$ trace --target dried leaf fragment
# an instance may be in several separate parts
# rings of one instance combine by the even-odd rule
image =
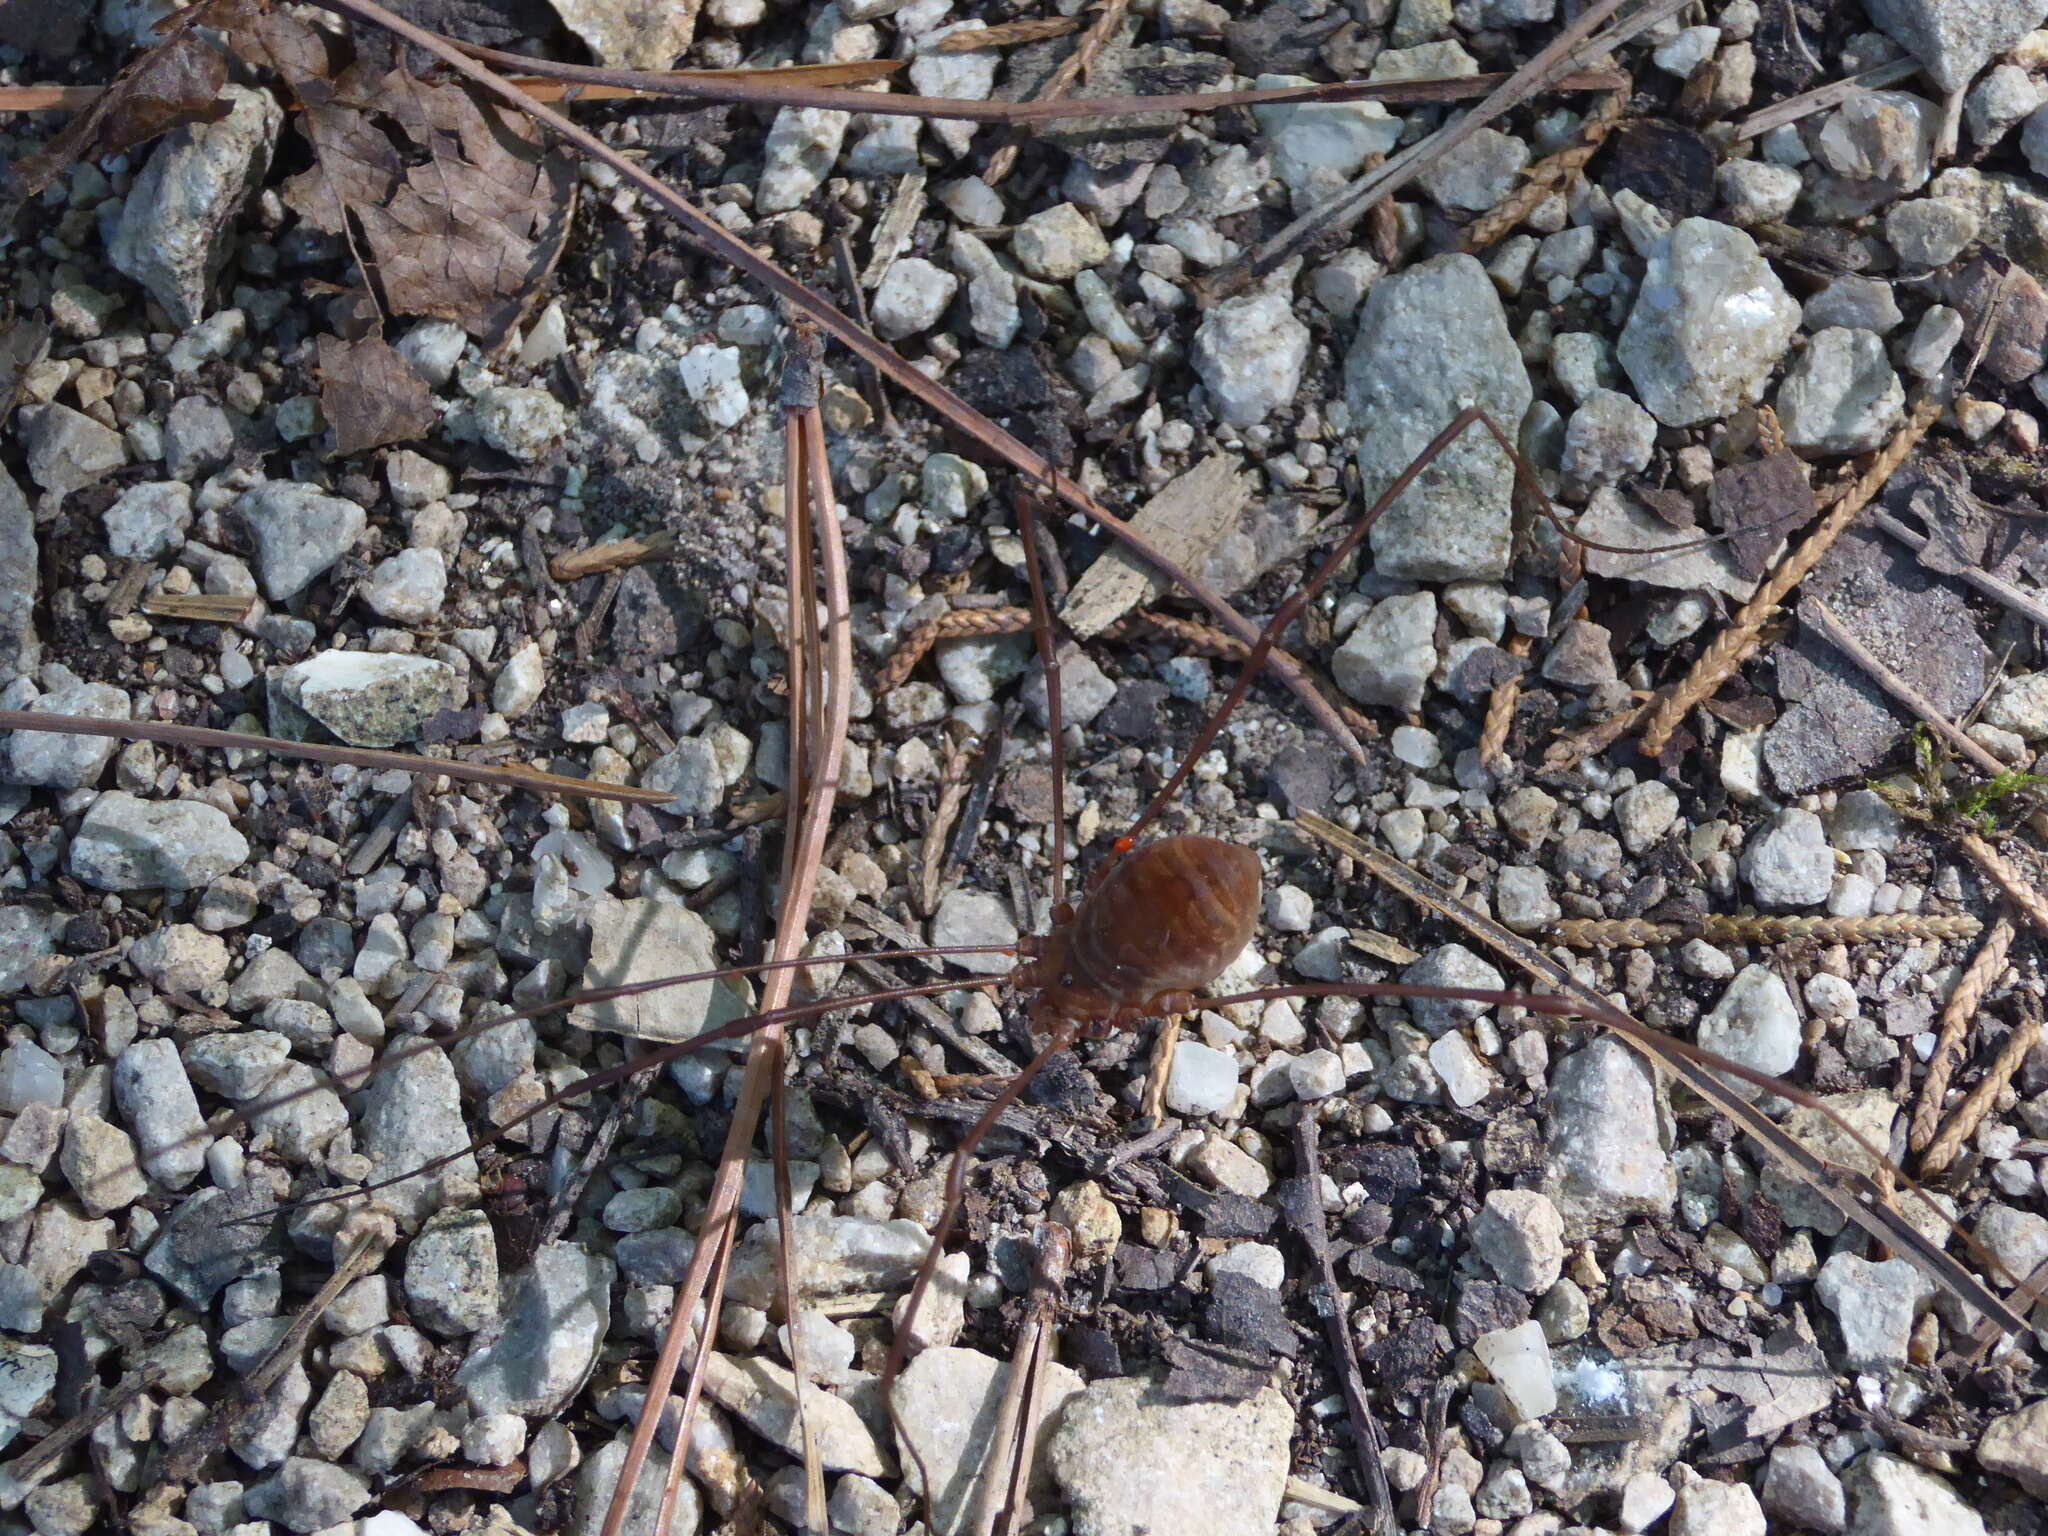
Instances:
[[[1780,450],[1755,461],[1725,466],[1714,475],[1710,491],[1710,507],[1716,526],[1728,536],[1728,549],[1746,578],[1759,578],[1768,567],[1771,556],[1783,540],[1812,518],[1816,507],[1803,463],[1789,451]]]
[[[220,95],[227,76],[224,56],[190,27],[184,27],[145,53],[80,111],[43,151],[15,163],[13,194],[22,198],[35,195],[73,165],[131,148],[185,123],[219,120],[230,106]]]
[[[336,437],[337,451],[345,455],[426,436],[438,419],[430,389],[396,349],[379,337],[366,337],[352,342],[324,335],[317,340],[322,410]]]

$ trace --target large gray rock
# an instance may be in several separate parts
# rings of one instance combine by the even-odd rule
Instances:
[[[1617,348],[1617,359],[1650,412],[1667,427],[1695,425],[1755,402],[1798,328],[1801,312],[1747,233],[1704,218],[1687,218],[1660,240],[1650,254],[1638,294]]]
[[[1929,74],[1947,91],[1961,91],[1992,57],[2005,52],[2048,16],[2048,4],[2041,0],[1865,0],[1864,9],[1874,23],[1928,67]]]
[[[278,673],[270,678],[274,729],[280,735],[303,735],[305,721],[316,722],[341,740],[355,746],[386,748],[414,738],[426,720],[455,701],[456,672],[447,663],[415,655],[329,650]]]
[[[704,1388],[711,1398],[746,1423],[755,1432],[794,1456],[803,1454],[805,1423],[799,1419],[794,1377],[784,1368],[765,1358],[737,1360],[713,1352],[707,1359]],[[894,1471],[893,1461],[853,1405],[815,1384],[804,1391],[802,1406],[818,1457],[828,1470],[882,1478]]]
[[[118,790],[100,795],[84,819],[68,854],[73,875],[97,889],[116,891],[145,889],[188,890],[200,887],[240,866],[248,858],[249,844],[224,813],[212,805],[194,801],[147,801]]]
[[[1183,1402],[1166,1398],[1155,1384],[1134,1377],[1099,1381],[1069,1402],[1050,1444],[1052,1474],[1068,1498],[1073,1536],[1133,1536],[1170,1532],[1177,1536],[1269,1536],[1275,1527],[1288,1473],[1292,1413],[1285,1398],[1269,1387],[1245,1403]]]
[[[1479,405],[1512,437],[1532,399],[1531,385],[1496,290],[1480,263],[1468,255],[1446,255],[1381,280],[1367,296],[1345,367],[1345,397],[1359,430],[1358,459],[1367,503],[1379,497],[1465,405]],[[1510,553],[1512,465],[1492,436],[1475,424],[1458,437],[1381,516],[1369,535],[1376,564],[1382,574],[1414,580],[1502,579]]]
[[[108,258],[116,269],[145,287],[181,331],[197,323],[205,313],[208,291],[231,249],[227,234],[244,201],[266,172],[283,117],[282,108],[270,93],[231,83],[221,91],[231,110],[217,122],[189,124],[171,131],[155,148],[129,194],[108,247]]]
[[[1948,1481],[1908,1460],[1885,1453],[1870,1453],[1851,1465],[1843,1479],[1849,1507],[1848,1536],[1984,1536],[1986,1525],[1977,1510],[1963,1500]]]
[[[457,1375],[473,1414],[513,1413],[544,1418],[558,1415],[589,1377],[612,1319],[610,1292],[616,1272],[612,1259],[586,1251],[580,1244],[557,1241],[540,1248],[529,1268],[508,1282],[501,1320],[488,1334],[482,1334]]]
[[[1801,1020],[1787,986],[1774,968],[1754,963],[1738,973],[1714,1008],[1700,1021],[1696,1041],[1701,1047],[1766,1075],[1783,1076],[1797,1063],[1802,1041]],[[1748,1098],[1757,1091],[1742,1079],[1725,1078],[1731,1088]]]
[[[451,1161],[378,1191],[373,1198],[378,1205],[392,1212],[408,1231],[445,1202],[442,1191],[451,1183],[473,1185],[478,1169],[474,1155],[466,1151],[471,1139],[462,1118],[459,1083],[445,1051],[431,1049],[403,1056],[380,1069],[365,1088],[359,1133],[361,1150],[372,1160],[371,1182],[379,1182],[415,1171],[446,1157]]]
[[[120,434],[84,413],[56,403],[23,405],[16,416],[28,474],[41,489],[59,496],[91,483],[128,462],[125,443]]]
[[[1676,1178],[1662,1132],[1663,1117],[1653,1076],[1641,1058],[1614,1037],[1602,1036],[1558,1063],[1553,1074],[1544,1186],[1564,1218],[1566,1235],[1575,1239],[1619,1224],[1636,1215],[1668,1216],[1676,1199]]]
[[[1888,358],[1882,337],[1872,330],[1835,326],[1820,331],[1787,374],[1778,392],[1776,407],[1788,446],[1809,453],[1847,454],[1871,451],[1884,443],[1903,421],[1904,389]]]
[[[355,503],[293,482],[272,480],[253,487],[238,498],[233,509],[247,525],[256,543],[258,574],[266,597],[275,603],[293,597],[350,551],[368,524],[364,509]]]
[[[1254,426],[1295,398],[1309,350],[1310,331],[1293,313],[1290,297],[1294,268],[1291,264],[1276,280],[1260,290],[1221,302],[1207,312],[1193,339],[1191,361],[1222,421],[1237,427]]]
[[[66,733],[23,730],[11,733],[7,740],[7,778],[11,783],[65,789],[88,787],[95,783],[120,745],[116,738]],[[130,700],[122,690],[111,685],[73,680],[52,689],[29,705],[30,712],[124,721],[130,718]]]
[[[582,982],[586,989],[607,988],[714,970],[722,963],[715,953],[713,932],[697,914],[673,902],[644,897],[622,902],[605,896],[595,901],[590,911],[591,951]],[[577,1028],[598,1029],[664,1042],[683,1040],[741,1017],[750,1010],[743,982],[706,980],[578,1007],[569,1020]]]
[[[931,1477],[930,1527],[936,1536],[960,1536],[967,1528],[994,1467],[985,1453],[995,1433],[1012,1367],[1009,1363],[970,1349],[948,1347],[923,1350],[904,1370],[893,1386],[899,1458],[912,1488],[922,1495],[921,1465]],[[1039,1411],[1028,1441],[1037,1447],[1029,1481],[1033,1505],[1046,1508],[1054,1493],[1048,1462],[1050,1437],[1042,1431],[1084,1387],[1078,1372],[1054,1363],[1040,1391],[1033,1396]]]

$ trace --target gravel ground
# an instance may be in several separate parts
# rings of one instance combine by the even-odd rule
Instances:
[[[75,167],[22,206],[1,258],[10,299],[0,437],[0,708],[171,722],[482,759],[657,787],[666,804],[571,802],[401,773],[22,731],[0,740],[0,1532],[599,1531],[741,1075],[736,1049],[535,1117],[522,1113],[639,1041],[681,1038],[744,1013],[745,984],[584,1006],[401,1058],[394,1046],[583,987],[758,955],[774,897],[772,795],[786,783],[785,582],[778,382],[787,332],[760,295],[683,243],[613,171],[467,139],[451,183],[387,117],[371,134],[395,159],[491,205],[488,279],[400,273],[399,254],[443,250],[370,203],[332,216],[305,111],[274,74],[238,68],[227,112]],[[1578,542],[1517,511],[1508,459],[1470,435],[1376,526],[1289,639],[1371,725],[1353,764],[1292,696],[1261,685],[1200,763],[1168,821],[1257,849],[1267,875],[1263,928],[1214,994],[1294,981],[1522,981],[1472,934],[1417,910],[1295,822],[1315,812],[1416,867],[1648,1022],[1809,1091],[1925,1176],[1976,1246],[1928,1230],[1978,1271],[2048,1263],[2048,1053],[2038,963],[2042,815],[2022,771],[2048,739],[2040,412],[2048,399],[2048,32],[2045,0],[1691,6],[1622,50],[1627,99],[1548,95],[1482,129],[1352,232],[1218,303],[1195,290],[1444,119],[1443,106],[1233,106],[1179,121],[1056,128],[999,173],[1005,130],[791,108],[578,106],[616,144],[836,301],[842,241],[873,329],[1120,511],[1203,500],[1231,513],[1201,572],[1254,617],[1457,411],[1474,402],[1516,433]],[[1146,1118],[1151,1026],[1061,1057],[986,1146],[897,1393],[921,1470],[878,1391],[893,1314],[944,1202],[947,1155],[998,1076],[1032,1054],[1008,995],[963,987],[921,1007],[857,1006],[792,1032],[791,1123],[806,1398],[840,1536],[968,1530],[1010,1359],[1052,1305],[1060,1332],[1028,1483],[1038,1531],[1079,1536],[1358,1531],[1368,1491],[1304,1233],[1327,1231],[1344,1331],[1389,1442],[1378,1460],[1405,1529],[1915,1535],[2048,1531],[2048,1316],[1981,1350],[1974,1318],[1611,1037],[1469,1003],[1231,1004],[1186,1020]],[[1019,632],[943,640],[908,681],[861,687],[812,932],[831,957],[904,941],[1005,945],[1050,917],[1044,679]],[[1082,33],[949,52],[957,31],[1059,14],[942,0],[678,8],[421,1],[409,13],[466,40],[629,67],[905,60],[926,95],[1018,99],[1037,93]],[[828,351],[824,407],[852,566],[863,677],[926,623],[957,609],[1018,605],[1024,572],[1004,476]],[[1087,94],[1433,77],[1515,68],[1557,32],[1553,0],[1159,1],[1130,8]],[[800,1441],[779,1317],[773,1183],[759,1158],[672,1531],[802,1527]],[[1176,762],[1232,676],[1184,622],[1077,644],[1066,656],[1069,839],[1092,868]],[[1916,450],[1790,600],[1759,652],[1652,752],[1632,731],[1592,733],[1685,675],[1835,485],[1932,420]],[[0,11],[0,84],[105,81],[146,41],[160,4]],[[1957,757],[1825,635],[1829,617],[1968,740]],[[595,545],[660,535],[659,558],[559,580],[549,562]],[[1826,1157],[1867,1164],[1834,1124],[1780,1097],[1757,1101]],[[1566,948],[1572,923],[1664,925],[1638,947]],[[1753,114],[1864,70],[1881,74],[1788,122]],[[1063,1291],[1033,1289],[1047,1227],[1073,1235]],[[305,1207],[304,1197],[450,1161],[367,1200]],[[1077,518],[1052,540],[1077,577],[1105,547]],[[38,150],[63,119],[7,118],[0,154]],[[1474,255],[1459,229],[1514,195],[1516,214]],[[1965,833],[1996,842],[2018,895],[1964,854]],[[857,964],[811,980],[851,994],[889,979]],[[1312,1117],[1320,1177],[1301,1177],[1298,1133]],[[1597,143],[1582,175],[1545,158]]]

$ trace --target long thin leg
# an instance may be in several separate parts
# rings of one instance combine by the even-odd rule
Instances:
[[[1051,1059],[1072,1044],[1077,1032],[1072,1025],[1063,1024],[1055,1028],[1037,1055],[1010,1081],[962,1137],[954,1153],[947,1178],[944,1208],[904,1305],[903,1320],[891,1342],[880,1379],[882,1397],[900,1441],[917,1465],[927,1503],[934,1496],[928,1466],[897,1410],[892,1390],[906,1360],[911,1332],[910,1326],[928,1289],[964,1199],[967,1171],[977,1147],[1007,1109],[1014,1105]]]

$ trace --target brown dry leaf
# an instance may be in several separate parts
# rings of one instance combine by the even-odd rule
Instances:
[[[323,36],[289,15],[250,12],[245,0],[216,0],[236,52],[282,76],[304,103],[297,119],[314,152],[314,166],[287,182],[283,199],[317,228],[352,240],[389,312],[453,319],[488,347],[499,343],[541,291],[567,236],[574,181],[570,159],[545,145],[525,118],[478,99],[459,84],[427,84],[400,68],[387,70],[360,60],[333,74]]]
[[[23,198],[37,194],[74,164],[131,148],[185,123],[216,120],[226,114],[227,104],[219,99],[226,77],[225,58],[189,25],[146,52],[70,121],[42,152],[15,162],[13,193]]]
[[[1751,462],[1727,466],[1715,473],[1709,493],[1709,505],[1716,527],[1727,536],[1728,549],[1744,576],[1755,580],[1768,568],[1772,554],[1783,541],[1815,515],[1814,498],[1803,463],[1792,453],[1783,450]]]
[[[426,436],[438,419],[430,389],[396,349],[376,336],[351,342],[325,335],[317,341],[322,411],[335,434],[338,453],[345,455]]]

